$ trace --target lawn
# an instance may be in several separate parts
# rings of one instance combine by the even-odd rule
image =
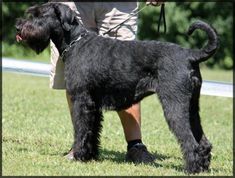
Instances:
[[[105,112],[104,118],[99,161],[92,161],[88,163],[84,163],[69,161],[63,157],[63,153],[69,150],[73,139],[72,128],[65,98],[65,91],[55,91],[48,89],[49,82],[48,78],[8,73],[3,73],[3,104],[2,135],[2,175],[7,176],[37,176],[78,176],[84,175],[88,176],[92,175],[133,176],[173,176],[186,175],[183,170],[182,156],[179,147],[174,136],[169,130],[164,118],[161,106],[155,96],[151,96],[143,100],[142,105],[142,129],[143,141],[148,147],[149,151],[153,153],[157,158],[154,164],[148,165],[135,165],[124,161],[126,149],[126,145],[120,121],[115,112]],[[201,111],[202,123],[206,134],[213,145],[211,166],[209,172],[199,174],[209,176],[218,176],[220,175],[233,176],[233,129],[232,98],[217,97],[209,96],[201,96]],[[219,75],[225,76],[220,80],[231,81],[231,73],[224,75],[222,71]],[[210,72],[203,71],[203,75],[208,76],[208,79],[218,79]]]

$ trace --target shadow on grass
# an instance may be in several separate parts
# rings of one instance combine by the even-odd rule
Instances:
[[[186,174],[187,174],[185,171],[183,164],[182,162],[182,165],[174,165],[172,164],[168,166],[168,167],[177,171],[178,172],[182,172]]]
[[[132,162],[127,162],[125,159],[126,152],[115,151],[106,149],[100,149],[100,152],[99,157],[97,161],[101,162],[107,160],[118,163],[118,164],[123,163],[130,163]],[[156,152],[153,153],[153,154],[155,157],[156,158],[154,163],[145,164],[158,168],[159,167],[163,167],[159,162],[164,160],[170,158],[169,156],[163,155]],[[61,154],[61,156],[65,156],[68,152],[65,152]],[[56,153],[52,154],[49,155],[56,155]],[[139,164],[134,164],[137,165]]]
[[[118,163],[130,163],[125,160],[125,158],[126,152],[112,151],[114,150],[101,149],[100,152],[100,158],[99,160],[101,161],[108,160]],[[146,164],[157,168],[158,167],[163,167],[159,162],[164,160],[170,158],[169,156],[163,155],[156,152],[153,153],[153,154],[155,157],[156,158],[154,163],[152,163]],[[137,163],[136,165],[138,165]]]
[[[99,157],[97,161],[100,162],[107,160],[120,164],[131,163],[126,161],[125,162],[125,158],[126,152],[115,151],[106,149],[100,149],[100,152]],[[170,159],[173,157],[154,152],[152,153],[155,157],[156,158],[154,163],[144,164],[147,165],[152,166],[155,168],[165,167],[159,163],[165,160]],[[176,170],[178,172],[184,172],[187,176],[188,174],[185,170],[182,161],[182,165],[176,165],[171,163],[167,164],[167,166],[168,168]],[[65,157],[69,150],[66,152],[64,152],[60,154],[61,156]],[[58,155],[58,152],[54,153],[48,154],[52,156]],[[211,169],[207,170],[209,171],[203,172],[206,173],[211,173]],[[213,172],[218,172],[222,170],[217,170],[213,169]],[[177,157],[173,159],[182,159],[178,157]],[[134,164],[137,165],[142,165],[140,164]],[[27,150],[22,150],[25,151]]]
[[[152,153],[155,157],[157,161],[163,161],[163,160],[171,158],[170,156],[167,156],[160,153],[156,153],[158,152],[156,151]]]

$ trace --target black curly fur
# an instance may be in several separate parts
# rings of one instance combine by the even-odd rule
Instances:
[[[129,107],[133,104],[138,102],[145,97],[154,93],[157,93],[162,104],[165,117],[170,129],[175,135],[181,147],[186,163],[186,170],[190,173],[195,173],[208,170],[211,157],[210,153],[212,148],[204,133],[200,122],[199,109],[199,99],[202,80],[199,68],[199,63],[206,60],[213,55],[218,47],[218,39],[215,30],[205,22],[199,21],[191,25],[188,32],[190,34],[196,29],[202,29],[208,34],[209,38],[208,44],[200,50],[196,50],[183,48],[176,44],[156,41],[121,41],[103,37],[87,31],[76,18],[74,13],[66,6],[59,3],[47,3],[43,5],[31,7],[27,12],[32,15],[31,19],[19,19],[16,25],[19,37],[28,43],[31,48],[38,52],[43,51],[48,44],[50,39],[53,41],[61,54],[67,48],[71,41],[77,39],[80,34],[87,34],[73,45],[64,56],[66,89],[72,97],[73,109],[74,143],[73,145],[74,155],[77,160],[86,161],[97,158],[99,148],[102,116],[102,109],[115,110],[121,110]]]

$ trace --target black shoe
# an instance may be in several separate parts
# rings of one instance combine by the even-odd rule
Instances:
[[[155,157],[150,153],[148,151],[145,145],[141,143],[138,143],[136,144],[129,149],[126,155],[126,161],[128,161],[136,163],[153,163],[155,159]]]

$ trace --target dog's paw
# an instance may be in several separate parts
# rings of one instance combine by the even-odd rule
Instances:
[[[199,160],[200,166],[203,172],[204,171],[208,171],[211,159],[211,153],[212,145],[208,142],[205,144],[200,144],[197,150],[199,156]]]
[[[203,169],[201,165],[200,166],[200,162],[199,159],[193,159],[195,160],[187,161],[187,162],[185,170],[188,174],[196,174],[204,171],[203,170]]]
[[[189,156],[187,162],[186,167],[186,171],[191,174],[194,174],[207,171],[209,170],[209,168],[211,157],[211,150],[212,146],[209,144],[201,144],[196,148],[192,154],[189,154],[192,156]]]
[[[74,152],[73,155],[74,159],[78,161],[85,162],[90,161],[92,158],[92,156],[88,154],[85,154],[81,152]]]

